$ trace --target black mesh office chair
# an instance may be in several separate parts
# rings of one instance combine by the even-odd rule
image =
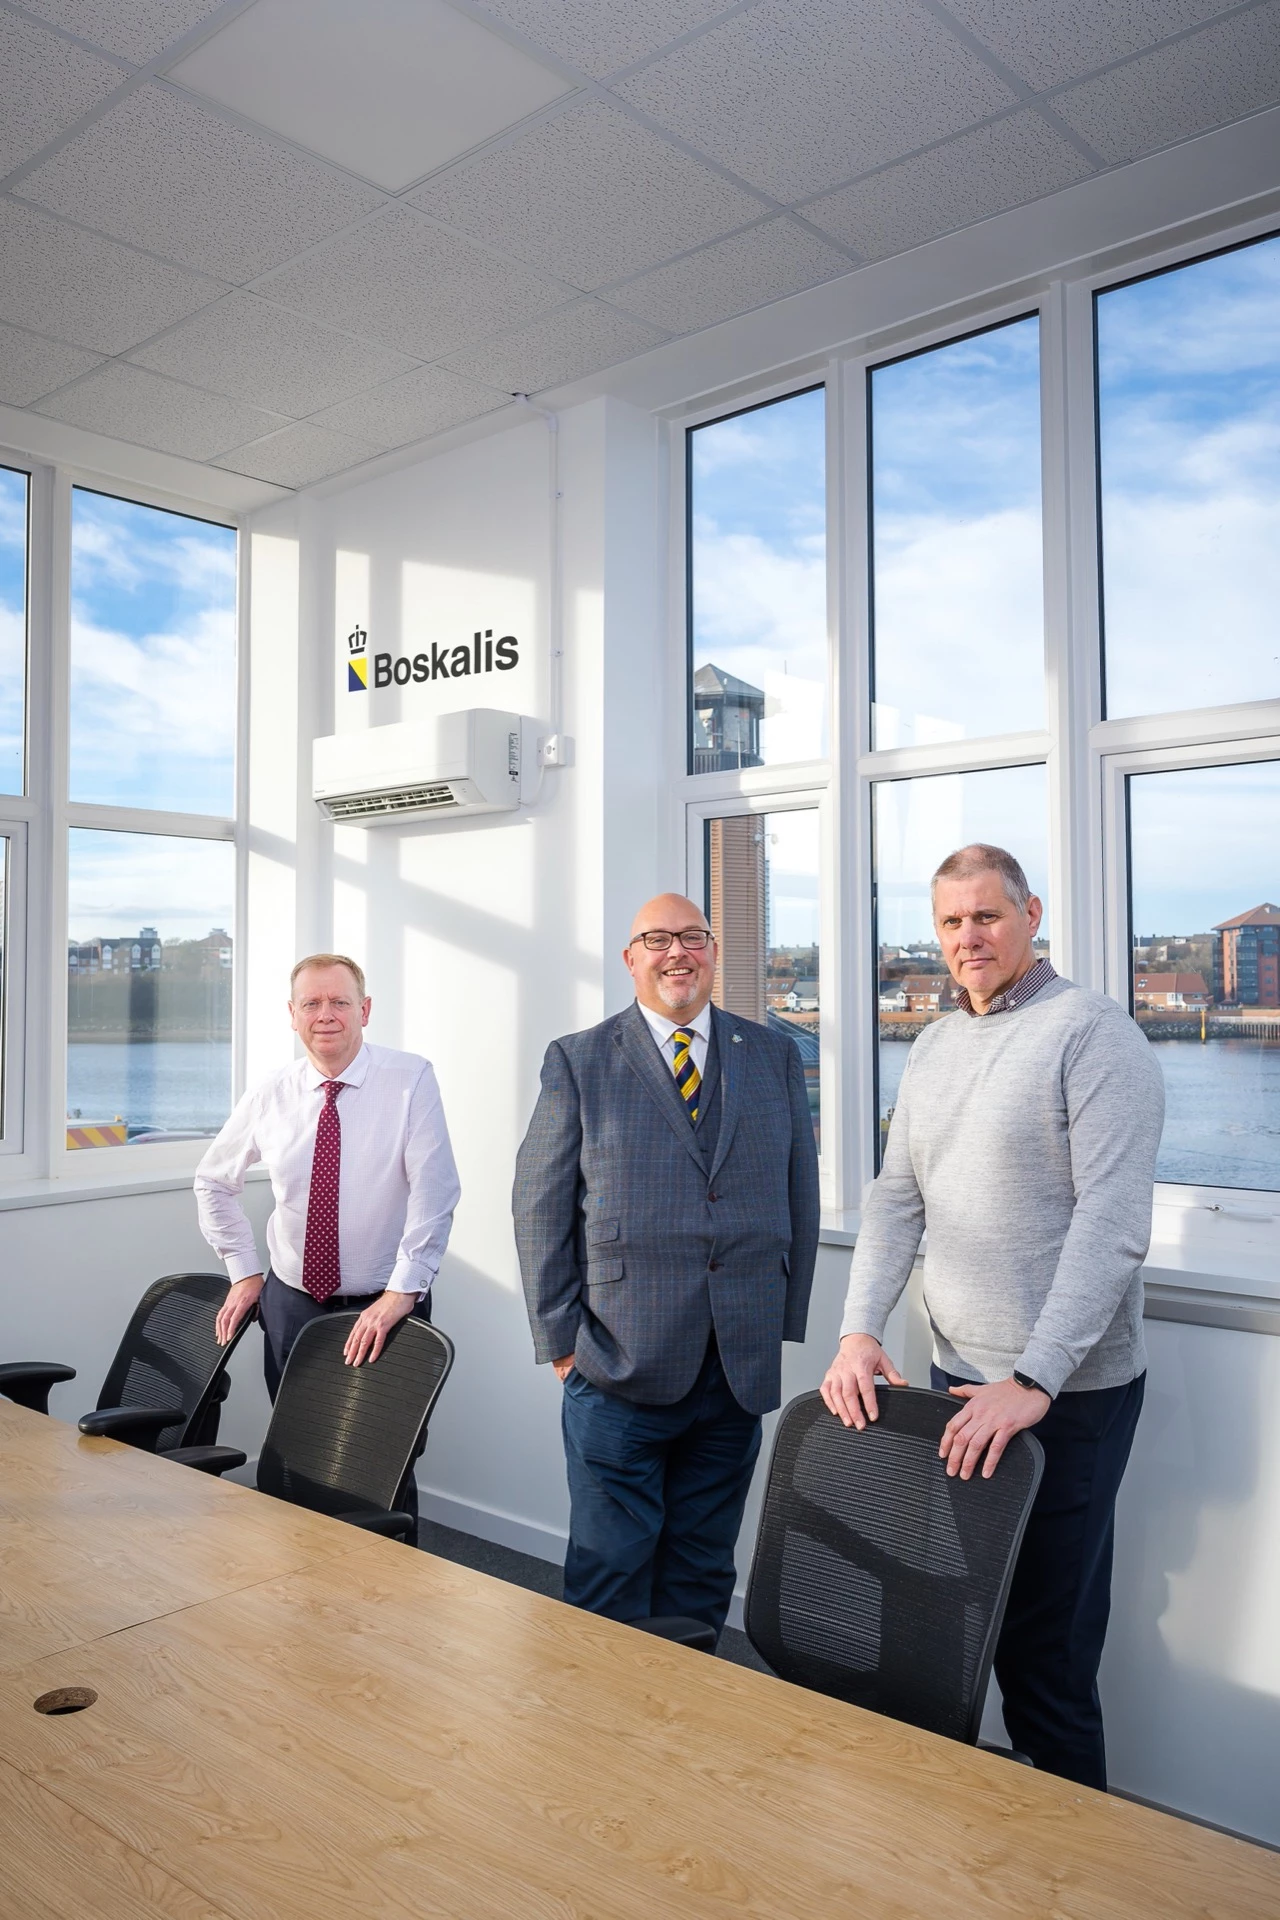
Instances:
[[[412,1539],[415,1521],[398,1503],[431,1414],[453,1363],[454,1349],[446,1334],[414,1316],[394,1326],[377,1361],[352,1368],[343,1361],[344,1344],[359,1315],[353,1312],[327,1315],[310,1322],[296,1339],[288,1360],[257,1466],[258,1490],[390,1537]],[[168,1457],[215,1475],[244,1464],[246,1456],[237,1449],[210,1446],[181,1448]]]
[[[215,1335],[216,1316],[227,1294],[227,1280],[224,1274],[188,1273],[161,1277],[147,1289],[132,1316],[104,1382],[96,1410],[79,1420],[85,1434],[114,1438],[147,1451],[168,1453],[178,1446],[212,1442],[216,1437],[221,1406],[229,1390],[226,1366],[248,1323],[247,1319],[227,1346],[219,1347]],[[26,1362],[0,1367],[0,1393],[46,1412],[49,1386],[57,1380],[74,1377],[74,1370],[44,1362]]]
[[[938,1452],[941,1435],[959,1402],[930,1390],[877,1388],[879,1419],[862,1431],[842,1426],[814,1392],[797,1398],[785,1409],[777,1430],[745,1605],[747,1637],[775,1673],[787,1680],[960,1741],[976,1743],[990,1669],[1019,1548],[1043,1467],[1043,1449],[1029,1432],[1015,1436],[990,1480],[949,1478]]]

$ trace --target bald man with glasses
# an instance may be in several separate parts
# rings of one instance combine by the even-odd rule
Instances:
[[[624,1621],[680,1614],[722,1628],[735,1584],[734,1548],[760,1441],[761,1415],[780,1404],[781,1341],[804,1339],[819,1225],[817,1157],[801,1059],[790,1036],[711,1005],[718,951],[705,918],[690,899],[665,893],[640,910],[623,956],[635,986],[634,1004],[593,1028],[551,1043],[544,1062],[541,1093],[519,1157],[512,1210],[537,1362],[551,1364],[563,1385],[562,1422],[572,1507],[563,1596],[571,1604]]]

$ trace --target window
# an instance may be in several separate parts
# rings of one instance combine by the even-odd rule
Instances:
[[[689,540],[690,771],[698,774],[818,759],[826,754],[827,633],[825,392],[818,388],[690,430],[687,436]]]
[[[713,817],[705,822],[706,914],[719,947],[713,999],[723,1009],[789,1034],[800,1049],[816,1139],[820,1143],[820,1044],[819,816],[815,807],[794,810]]]
[[[1096,300],[1097,359],[1107,715],[1111,717],[1280,698],[1280,252],[1280,235],[1102,293]]]
[[[1033,891],[1047,904],[1036,946],[1037,953],[1049,953],[1047,898],[1047,782],[1043,765],[940,775],[877,783],[873,793],[879,1143],[882,1150],[911,1045],[925,1027],[953,1009],[956,995],[934,929],[930,893],[931,876],[948,853],[975,840],[1004,846],[1020,860]]]
[[[28,475],[0,466],[0,793],[19,796],[25,792],[25,715],[27,647]]]
[[[1156,1172],[1161,1182],[1280,1191],[1280,870],[1276,855],[1280,802],[1280,761],[1130,774],[1128,784],[1132,1009],[1161,1062],[1166,1084],[1166,1123]]]
[[[873,369],[870,378],[872,469],[873,744],[885,750],[1044,726],[1040,450],[1039,321],[1033,316]]]
[[[73,801],[229,816],[234,812],[236,613],[236,533],[230,528],[75,487],[72,498],[72,573],[70,797]]]
[[[73,828],[69,836],[67,1142],[69,1150],[215,1134],[231,1105],[232,935],[235,852],[233,844],[167,836]]]

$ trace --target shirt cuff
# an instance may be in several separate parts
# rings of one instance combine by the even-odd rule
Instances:
[[[245,1279],[265,1274],[265,1269],[258,1257],[255,1249],[249,1254],[233,1252],[226,1255],[225,1260],[229,1279],[233,1285]]]
[[[1011,1372],[1021,1372],[1037,1382],[1052,1400],[1056,1399],[1066,1381],[1076,1369],[1070,1358],[1048,1342],[1037,1342],[1033,1334],[1032,1340],[1017,1361]]]
[[[401,1257],[396,1263],[385,1289],[389,1292],[414,1294],[420,1299],[428,1293],[436,1276],[435,1270],[424,1263],[416,1263]]]

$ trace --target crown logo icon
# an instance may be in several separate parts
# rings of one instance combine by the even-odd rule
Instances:
[[[365,651],[367,639],[367,630],[358,626],[347,636],[349,649],[352,654],[359,654]]]

